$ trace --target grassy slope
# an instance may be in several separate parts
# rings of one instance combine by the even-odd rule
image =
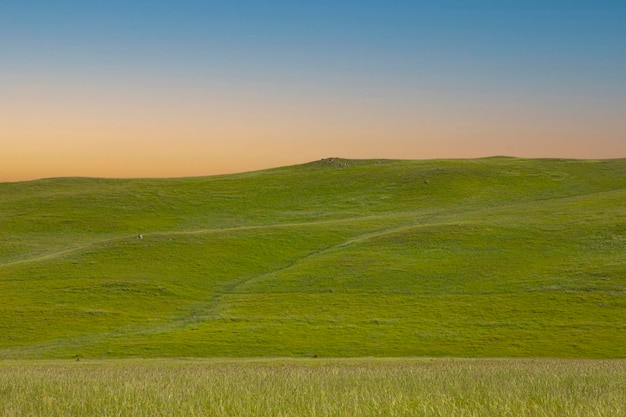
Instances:
[[[404,355],[626,357],[626,160],[590,161],[490,158],[458,161],[360,161],[326,160],[304,165],[236,175],[201,178],[157,180],[56,179],[0,185],[0,357],[239,356],[400,356]]]

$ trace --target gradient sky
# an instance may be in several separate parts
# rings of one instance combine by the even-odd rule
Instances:
[[[0,1],[0,182],[58,176],[149,177],[191,176],[246,171],[336,156],[351,158],[465,158],[498,155],[527,157],[626,158],[626,1],[481,1],[259,1],[116,1]]]

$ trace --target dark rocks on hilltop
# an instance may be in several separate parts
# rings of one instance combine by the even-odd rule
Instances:
[[[325,158],[320,160],[319,163],[320,164],[328,166],[337,167],[349,167],[350,165],[347,160],[342,160],[338,158],[330,157],[332,158]]]

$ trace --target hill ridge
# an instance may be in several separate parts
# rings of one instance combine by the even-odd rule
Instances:
[[[511,356],[624,357],[626,297],[626,159],[594,161],[486,158],[473,160],[385,161],[327,161],[226,176],[173,179],[68,179],[0,185],[0,358],[53,357],[272,356]]]

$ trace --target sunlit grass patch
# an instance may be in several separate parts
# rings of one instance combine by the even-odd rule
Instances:
[[[626,414],[626,362],[617,360],[607,361],[508,359],[364,359],[349,360],[294,359],[254,360],[124,360],[104,361],[0,362],[0,416],[170,416],[174,415],[201,416],[439,416],[523,417],[527,416],[612,417]]]

